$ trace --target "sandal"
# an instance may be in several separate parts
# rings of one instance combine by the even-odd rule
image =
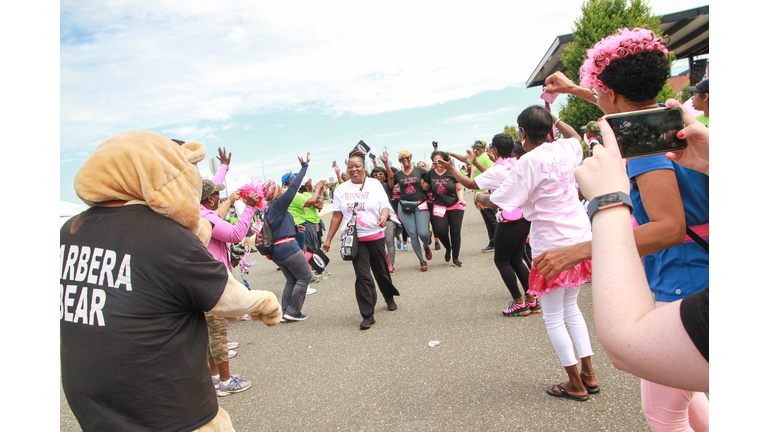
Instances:
[[[420,260],[421,268],[419,269],[423,272],[428,271],[428,267],[426,261],[422,260]]]
[[[547,389],[547,394],[551,395],[551,396],[570,399],[583,402],[589,400],[589,395],[581,396],[573,395],[568,393],[561,384],[557,384],[557,386],[561,393],[554,392],[551,388]]]
[[[581,375],[581,379],[583,384],[587,390],[588,394],[595,394],[600,392],[600,389],[598,385],[592,386],[586,385],[588,384],[584,381],[583,377],[594,377],[594,371],[593,373],[589,373],[581,372],[580,375]]]

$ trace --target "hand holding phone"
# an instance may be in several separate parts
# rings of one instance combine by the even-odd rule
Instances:
[[[432,141],[432,145],[435,150],[438,148],[438,142],[436,141]]]
[[[678,136],[678,132],[685,127],[682,108],[678,106],[671,108],[658,108],[607,115],[603,117],[614,132],[622,158],[628,159],[663,154],[668,152],[684,150],[687,146],[687,141]]]

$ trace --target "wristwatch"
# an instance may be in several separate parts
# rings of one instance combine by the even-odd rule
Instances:
[[[595,198],[588,203],[588,213],[590,222],[592,222],[593,217],[598,211],[618,206],[625,205],[629,208],[631,215],[634,210],[631,199],[626,193],[619,191],[610,193],[595,197]]]

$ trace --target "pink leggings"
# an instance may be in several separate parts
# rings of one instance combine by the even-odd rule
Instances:
[[[682,431],[707,432],[709,428],[709,401],[704,393],[680,390],[658,384],[641,379],[641,393],[643,409],[647,421],[654,432]]]
[[[643,409],[647,422],[655,432],[689,431],[700,432],[707,432],[709,428],[709,400],[703,393],[680,390],[654,383],[643,379],[641,383],[641,394]],[[657,308],[667,302],[656,302]]]

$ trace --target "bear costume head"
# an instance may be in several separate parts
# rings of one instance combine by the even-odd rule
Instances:
[[[202,188],[202,180],[196,163],[204,160],[206,154],[205,147],[197,142],[188,142],[180,145],[170,139],[156,133],[145,131],[128,131],[111,136],[101,143],[85,161],[75,176],[75,191],[80,199],[89,206],[102,205],[114,201],[148,205],[152,210],[179,223],[200,237],[205,244],[210,237],[210,223],[202,224],[199,206]]]

